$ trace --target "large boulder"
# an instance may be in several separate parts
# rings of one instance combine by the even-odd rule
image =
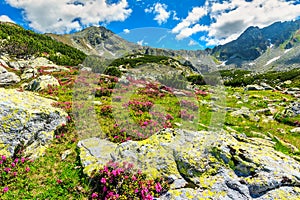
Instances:
[[[0,86],[5,86],[15,84],[20,82],[20,78],[16,74],[12,72],[8,72],[5,68],[0,65]]]
[[[0,154],[10,156],[12,156],[18,148],[25,148],[25,153],[33,157],[40,156],[43,152],[48,144],[53,138],[55,130],[64,123],[66,123],[67,112],[66,114],[62,109],[52,107],[53,100],[40,97],[30,92],[18,92],[17,90],[0,88]]]
[[[50,86],[58,86],[60,85],[57,79],[54,77],[50,75],[43,75],[33,80],[28,84],[24,85],[24,87],[26,90],[33,91],[38,91],[47,89]]]
[[[161,131],[147,139],[143,141],[130,141],[117,145],[102,139],[96,138],[86,139],[79,142],[81,160],[84,166],[84,172],[89,174],[109,160],[113,160],[118,162],[125,161],[131,162],[138,168],[142,169],[150,177],[154,178],[164,176],[173,181],[171,188],[168,192],[160,198],[161,200],[182,199],[248,199],[281,199],[288,196],[292,199],[296,199],[300,197],[300,164],[292,158],[280,152],[274,150],[274,144],[272,141],[259,138],[248,138],[243,135],[239,135],[223,131],[215,132],[202,131],[198,132],[176,129],[167,129]]]

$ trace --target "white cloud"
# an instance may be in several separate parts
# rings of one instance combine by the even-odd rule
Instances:
[[[172,29],[172,33],[174,33],[178,34],[177,37],[177,39],[182,39],[186,37],[189,37],[191,34],[187,34],[187,32],[191,32],[191,29],[194,29],[192,34],[197,32],[199,32],[200,31],[196,29],[198,28],[190,28],[190,26],[195,26],[198,21],[204,16],[207,15],[207,9],[206,9],[203,7],[194,7],[191,12],[189,12],[188,16],[184,19]]]
[[[173,14],[172,19],[176,21],[180,20],[179,16],[178,18],[177,16],[177,12],[176,11],[172,11]]]
[[[194,34],[198,32],[202,32],[210,30],[208,26],[198,25],[200,24],[196,24],[192,27],[186,27],[182,28],[178,34],[176,35],[176,39],[180,40],[186,38],[187,38]]]
[[[137,44],[142,46],[144,42],[144,40],[139,40],[141,41],[137,41]]]
[[[151,7],[145,9],[144,11],[147,13],[151,13],[155,14],[154,20],[156,20],[160,26],[162,23],[166,23],[170,16],[171,12],[169,11],[167,11],[167,5],[165,4],[157,3],[155,4]]]
[[[102,22],[107,23],[114,21],[123,21],[131,14],[132,10],[128,6],[127,0],[121,0],[117,3],[109,4],[104,0],[57,0],[49,0],[45,1],[37,0],[29,0],[25,1],[13,0],[7,0],[5,1],[13,7],[19,8],[24,10],[24,16],[27,21],[29,21],[29,26],[38,31],[43,32],[49,32],[62,33],[69,32],[72,30],[80,30],[84,26],[97,25]]]
[[[15,23],[11,18],[6,15],[1,15],[0,17],[0,21],[3,22],[8,22]]]
[[[193,40],[190,40],[188,46],[194,46],[198,44],[198,43]]]
[[[202,37],[201,40],[206,41],[208,45],[214,45],[227,43],[235,39],[247,28],[251,26],[257,26],[261,28],[265,27],[277,21],[287,21],[292,20],[300,16],[300,4],[294,5],[294,1],[274,0],[270,1],[262,0],[254,0],[250,2],[243,0],[239,0],[223,1],[223,3],[219,3],[219,1],[213,0],[208,0],[203,7],[196,7],[188,14],[189,15],[173,28],[172,32],[177,34],[177,39],[182,39],[188,37],[193,34],[203,31],[207,31],[207,37]],[[207,26],[201,25],[200,21],[205,15],[209,15],[214,23]]]
[[[129,34],[130,32],[130,30],[129,29],[125,29],[122,31],[126,34]]]

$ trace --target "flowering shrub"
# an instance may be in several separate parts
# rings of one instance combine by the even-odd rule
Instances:
[[[105,116],[111,116],[112,112],[112,106],[110,105],[104,105],[101,109],[101,114]]]
[[[168,183],[162,178],[157,179],[153,180],[147,180],[145,174],[140,171],[136,172],[133,169],[133,164],[125,162],[121,165],[118,163],[112,162],[108,162],[103,168],[96,172],[92,176],[92,183],[94,187],[92,191],[91,198],[100,200],[105,199],[136,199],[151,200],[155,197],[159,197],[169,189]]]
[[[194,102],[186,100],[181,100],[179,103],[180,105],[186,108],[188,108],[194,111],[197,111],[199,107],[194,103]]]
[[[106,96],[111,96],[111,95],[113,91],[113,89],[106,88],[104,87],[99,87],[101,88],[97,88],[95,92],[95,96],[97,97]]]
[[[122,98],[122,96],[115,96],[113,99],[114,102],[121,102]]]
[[[154,104],[150,101],[143,101],[145,102],[137,100],[131,100],[133,101],[129,101],[128,104],[124,105],[127,106],[128,106],[133,110],[138,112],[139,111],[145,112],[150,110],[150,109],[153,105]]]
[[[60,108],[64,110],[68,113],[71,113],[72,109],[72,102],[68,101],[66,102],[56,102],[52,103],[52,106]]]
[[[194,120],[194,116],[193,115],[188,113],[187,110],[181,110],[178,115],[178,117],[184,120],[190,120],[190,121]]]
[[[161,128],[163,128],[163,126],[156,121],[154,120],[146,120],[144,121],[140,121],[138,125],[134,126],[133,125],[132,123],[126,122],[122,122],[119,124],[115,124],[109,133],[110,140],[117,143],[124,142],[130,140],[136,140],[134,141],[146,139],[155,133]]]
[[[198,95],[202,96],[206,96],[209,94],[207,92],[202,90],[196,89],[195,94]]]
[[[4,155],[0,155],[0,196],[5,193],[10,191],[14,189],[15,185],[15,183],[19,180],[26,180],[28,172],[30,172],[30,167],[28,167],[29,162],[31,162],[28,158],[24,158],[24,157],[12,159],[13,158],[8,158]]]

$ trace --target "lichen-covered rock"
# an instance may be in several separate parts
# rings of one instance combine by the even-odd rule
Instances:
[[[0,86],[5,86],[15,84],[20,82],[20,78],[16,74],[12,72],[8,72],[4,67],[0,66]]]
[[[48,75],[43,75],[33,80],[28,84],[24,86],[25,89],[31,91],[38,91],[46,89],[50,86],[58,86],[60,85],[58,81],[55,77]]]
[[[52,107],[51,104],[55,101],[40,97],[30,92],[18,92],[17,90],[0,88],[0,153],[11,157],[19,147],[25,147],[25,153],[34,157],[41,155],[45,149],[47,144],[53,139],[55,129],[64,123],[66,123],[67,114],[61,109]]]
[[[176,129],[167,129],[161,131],[147,139],[143,141],[130,141],[117,145],[104,140],[95,138],[83,140],[79,144],[81,152],[80,155],[85,168],[84,172],[88,174],[93,170],[110,160],[119,161],[128,161],[134,163],[136,167],[141,169],[152,178],[164,176],[174,180],[168,193],[162,196],[160,200],[187,199],[280,199],[285,199],[281,197],[289,197],[289,199],[300,199],[300,164],[294,159],[275,150],[274,149],[274,142],[259,138],[249,138],[243,135],[239,135],[223,131],[217,132],[202,131],[198,132]]]
[[[29,67],[31,68],[26,68],[23,72],[21,76],[22,81],[24,79],[29,79],[36,76],[38,73],[37,69],[35,68],[33,68]]]
[[[231,116],[236,117],[242,117],[246,119],[248,119],[252,121],[256,121],[256,122],[260,120],[260,118],[254,114],[257,112],[252,111],[248,108],[247,107],[243,107],[239,110],[237,110],[230,113]]]

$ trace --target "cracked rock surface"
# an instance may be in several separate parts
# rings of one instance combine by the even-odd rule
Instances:
[[[88,174],[108,161],[113,160],[118,162],[129,161],[153,178],[158,177],[165,176],[173,180],[170,190],[160,198],[161,200],[182,199],[260,199],[300,199],[300,164],[292,158],[273,149],[274,143],[269,140],[258,138],[249,138],[240,134],[239,135],[223,131],[217,132],[199,131],[199,132],[177,129],[164,129],[144,141],[129,141],[118,145],[102,139],[94,138],[86,139],[79,142],[81,160],[85,168],[84,172]]]
[[[10,156],[14,154],[17,148],[24,146],[25,148],[25,153],[33,157],[41,155],[44,151],[46,146],[53,138],[55,129],[66,122],[67,113],[58,108],[54,108],[51,104],[55,102],[49,99],[43,98],[31,92],[19,92],[14,89],[8,89],[0,88],[0,154]]]

